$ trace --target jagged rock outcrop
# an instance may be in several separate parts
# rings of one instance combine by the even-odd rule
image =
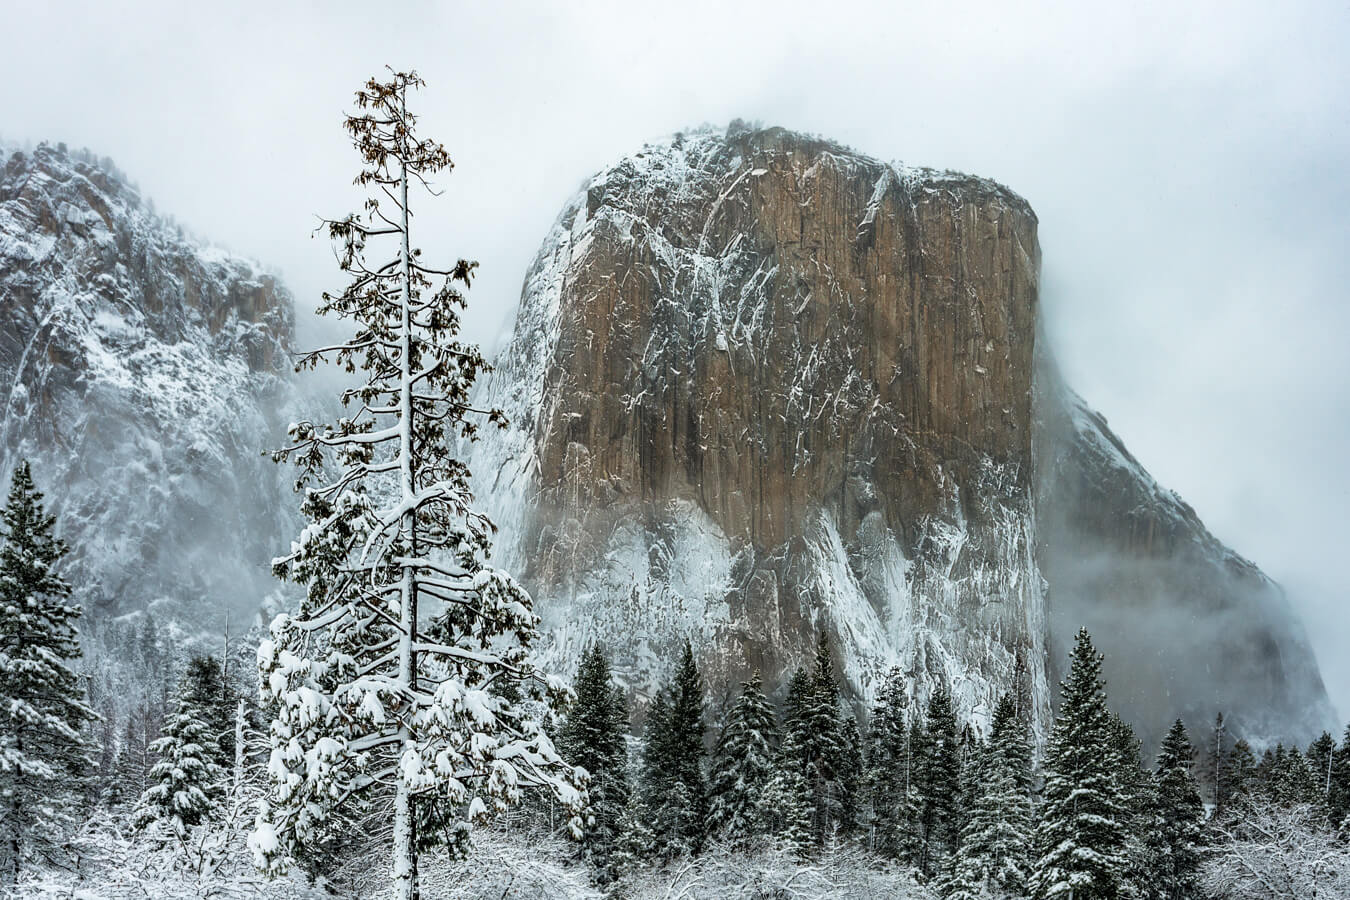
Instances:
[[[515,427],[476,446],[478,493],[503,527],[498,556],[533,590],[549,634],[546,652],[564,670],[587,643],[603,639],[635,694],[649,693],[686,636],[694,642],[716,687],[761,667],[771,678],[802,661],[820,629],[830,632],[854,696],[865,696],[890,665],[907,670],[918,702],[940,681],[952,687],[960,714],[979,722],[1002,690],[1018,689],[1043,728],[1052,694],[1046,641],[1091,608],[1110,609],[1141,558],[1168,562],[1153,586],[1184,592],[1180,572],[1205,584],[1204,602],[1176,601],[1212,622],[1259,607],[1263,613],[1245,637],[1209,650],[1171,632],[1164,653],[1213,662],[1214,672],[1162,667],[1114,632],[1097,634],[1113,660],[1114,695],[1130,694],[1129,711],[1147,728],[1181,710],[1212,715],[1210,701],[1239,699],[1215,686],[1226,677],[1288,682],[1292,696],[1326,704],[1310,651],[1294,627],[1275,626],[1284,609],[1263,575],[1213,540],[1190,512],[1135,465],[1120,465],[1105,425],[1062,389],[1038,387],[1036,216],[1024,200],[989,180],[877,162],[836,145],[777,129],[733,127],[726,134],[704,130],[644,149],[593,177],[563,211],[527,277],[514,331],[481,398],[506,410]],[[1249,601],[1231,602],[1234,583],[1256,586]],[[1244,654],[1258,638],[1269,652],[1255,665]],[[1095,576],[1076,557],[1091,550],[1099,557]],[[1064,527],[1083,529],[1077,544],[1062,539]],[[1164,539],[1161,522],[1182,522]]]
[[[284,474],[260,455],[284,428],[270,419],[282,393],[293,320],[290,297],[276,280],[250,263],[183,237],[181,231],[157,216],[109,162],[42,144],[34,152],[9,155],[0,173],[0,472],[7,473],[19,457],[28,457],[74,551],[68,570],[79,598],[98,618],[158,605],[180,622],[218,631],[230,606],[237,627],[275,586],[267,566],[288,520]]]

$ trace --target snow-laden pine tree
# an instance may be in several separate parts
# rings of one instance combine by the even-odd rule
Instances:
[[[1146,841],[1150,834],[1155,785],[1152,773],[1144,767],[1142,745],[1132,726],[1114,711],[1110,712],[1111,745],[1116,757],[1118,790],[1122,803],[1122,820],[1127,836],[1125,851],[1129,874],[1122,883],[1125,896],[1145,896],[1148,891],[1145,874],[1148,864],[1148,852]]]
[[[784,758],[779,764],[762,797],[761,805],[767,829],[778,844],[800,858],[808,857],[816,846],[812,823],[812,808],[809,802],[810,789],[799,768]]]
[[[1200,849],[1205,811],[1192,770],[1194,753],[1184,723],[1178,718],[1165,736],[1158,755],[1150,823],[1146,838],[1149,871],[1146,883],[1148,896],[1154,900],[1185,900],[1195,895],[1201,858]]]
[[[630,724],[622,691],[613,683],[609,660],[603,648],[597,644],[583,654],[573,686],[575,698],[569,706],[558,734],[558,749],[570,763],[586,769],[590,776],[588,784],[589,808],[584,838],[588,855],[603,869],[618,837],[620,820],[628,804],[630,789],[628,776],[627,735]]]
[[[899,668],[891,668],[879,691],[871,712],[864,781],[865,785],[868,833],[868,843],[876,853],[887,859],[899,859],[916,817],[916,807],[912,788],[913,758],[906,712],[908,704],[904,676]]]
[[[977,786],[966,817],[946,888],[947,900],[977,900],[981,898],[1025,896],[1030,869],[1031,804],[1023,773],[1029,753],[1029,742],[1024,724],[1017,715],[1013,695],[1004,695],[997,706],[990,741],[985,752],[979,755],[972,781]]]
[[[1331,785],[1328,798],[1328,804],[1331,822],[1334,827],[1342,828],[1350,816],[1350,725],[1347,725],[1341,743],[1333,753]]]
[[[944,685],[939,685],[930,697],[926,713],[925,741],[922,755],[917,759],[916,788],[919,811],[920,844],[917,866],[927,878],[945,868],[948,856],[955,851],[960,837],[959,803],[961,787],[960,751],[955,716],[949,692]]]
[[[329,813],[358,799],[392,805],[392,868],[396,897],[411,898],[417,891],[416,847],[439,839],[462,851],[472,824],[516,802],[528,786],[550,790],[570,812],[572,829],[580,831],[584,798],[577,772],[558,755],[529,701],[556,706],[568,693],[561,681],[543,676],[530,661],[538,623],[528,594],[507,574],[488,564],[492,523],[472,506],[467,467],[453,455],[457,440],[474,438],[479,418],[504,426],[500,412],[471,408],[468,393],[485,363],[477,348],[459,341],[460,312],[475,264],[462,260],[443,269],[425,261],[412,241],[410,196],[452,163],[442,145],[417,136],[407,94],[423,84],[417,74],[396,72],[385,82],[372,79],[356,95],[357,111],[344,124],[364,164],[355,182],[370,191],[362,212],[326,224],[350,283],[338,294],[325,294],[318,312],[352,322],[352,337],[302,356],[298,368],[309,369],[328,359],[365,380],[340,394],[347,412],[330,425],[304,421],[290,427],[291,444],[274,456],[297,463],[307,525],[273,569],[306,589],[298,614],[277,616],[257,653],[265,703],[272,710],[269,796],[250,839],[258,864],[271,870],[283,864],[288,852],[320,837]],[[422,819],[438,823],[434,833],[415,833]],[[388,256],[373,255],[388,242]]]
[[[57,845],[72,820],[91,759],[82,729],[96,717],[86,703],[81,683],[71,664],[81,656],[75,624],[82,610],[67,603],[72,587],[56,570],[68,547],[54,535],[55,517],[46,513],[26,460],[15,468],[6,506],[0,516],[3,527],[0,551],[0,832],[3,836],[0,879],[13,884],[18,878],[25,859],[33,855],[44,855]]]
[[[1316,779],[1307,759],[1296,745],[1286,749],[1282,744],[1278,744],[1266,769],[1264,787],[1265,796],[1276,803],[1286,807],[1319,805],[1320,795]]]
[[[160,737],[148,749],[158,758],[148,773],[149,785],[141,797],[133,814],[133,822],[139,828],[146,828],[160,821],[180,843],[186,842],[190,829],[206,822],[211,816],[214,804],[223,796],[224,772],[220,765],[220,746],[211,724],[209,706],[203,703],[198,691],[198,682],[190,675],[185,677],[179,691],[175,708],[165,720]]]
[[[818,643],[814,666],[810,674],[800,669],[792,676],[786,701],[783,728],[782,758],[785,765],[795,766],[808,790],[806,802],[811,811],[814,840],[819,847],[837,829],[845,832],[853,828],[858,785],[857,760],[852,759],[840,704],[840,697],[827,640],[823,634]]]
[[[703,686],[691,647],[686,641],[679,666],[669,687],[660,692],[650,708],[644,730],[645,743],[640,787],[642,803],[649,815],[647,825],[654,836],[653,851],[666,858],[696,851],[701,844],[707,816],[707,787],[703,767],[704,747]]]
[[[1061,685],[1061,702],[1047,750],[1040,820],[1036,833],[1032,885],[1034,896],[1042,900],[1116,900],[1122,896],[1131,864],[1126,852],[1130,836],[1124,823],[1129,813],[1119,783],[1120,768],[1101,672],[1102,657],[1097,653],[1085,628],[1077,633],[1068,675]]]
[[[196,709],[216,748],[210,760],[225,773],[233,766],[235,753],[235,715],[238,696],[228,682],[223,667],[215,657],[198,655],[189,660],[179,692],[179,704],[186,702]]]
[[[991,725],[989,740],[990,747],[1002,754],[1011,766],[1015,780],[1020,792],[1029,799],[1032,795],[1034,779],[1034,762],[1030,731],[1026,715],[1019,710],[1015,695],[1004,695],[996,705]]]
[[[1333,773],[1336,744],[1330,733],[1325,731],[1310,744],[1305,755],[1316,789],[1319,802],[1329,809],[1329,797]]]
[[[741,693],[731,710],[714,751],[709,782],[708,836],[724,835],[734,843],[744,845],[768,831],[763,805],[765,793],[776,772],[775,757],[777,752],[778,732],[775,714],[763,692],[760,674],[756,671],[742,686]]]
[[[1228,753],[1220,788],[1225,799],[1225,816],[1229,815],[1250,801],[1256,782],[1257,761],[1249,743],[1244,739],[1237,739]]]

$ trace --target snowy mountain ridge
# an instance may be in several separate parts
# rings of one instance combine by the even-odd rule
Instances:
[[[69,570],[79,600],[98,617],[154,608],[183,623],[219,633],[229,608],[237,627],[252,615],[264,593],[274,587],[266,565],[289,513],[277,504],[285,489],[285,477],[259,454],[279,433],[273,410],[283,401],[293,316],[290,297],[276,279],[254,263],[194,241],[159,216],[108,160],[43,144],[30,153],[13,152],[0,170],[0,395],[0,469],[9,470],[19,458],[30,458],[74,551]]]

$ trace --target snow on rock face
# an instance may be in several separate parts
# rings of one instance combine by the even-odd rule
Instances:
[[[566,670],[587,643],[603,639],[615,654],[615,672],[642,696],[664,677],[685,637],[692,639],[715,691],[759,668],[772,680],[807,659],[820,629],[828,630],[854,697],[866,697],[892,664],[909,671],[917,703],[940,681],[952,688],[961,715],[982,721],[1021,672],[1039,729],[1048,721],[1044,587],[1034,554],[1030,409],[1038,263],[1035,216],[1023,200],[990,181],[884,164],[783,130],[687,133],[631,156],[593,178],[560,215],[526,280],[514,333],[482,398],[505,409],[514,427],[475,446],[478,495],[502,527],[497,561],[521,575],[535,596],[548,631],[545,653]]]
[[[80,601],[96,613],[118,614],[158,604],[184,623],[219,631],[226,606],[234,609],[236,625],[274,585],[267,566],[288,516],[284,473],[259,454],[282,431],[269,412],[281,400],[293,315],[289,294],[256,266],[217,249],[200,246],[155,215],[118,173],[90,157],[41,144],[32,154],[14,153],[0,171],[0,472],[8,472],[19,458],[28,458],[74,552],[68,571]]]

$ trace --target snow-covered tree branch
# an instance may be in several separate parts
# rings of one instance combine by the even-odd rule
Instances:
[[[477,348],[459,341],[459,311],[476,265],[463,259],[448,267],[425,266],[411,241],[410,189],[452,166],[442,145],[415,136],[416,118],[407,108],[408,92],[423,84],[415,73],[394,72],[388,81],[371,80],[356,95],[357,112],[344,123],[364,163],[355,183],[372,190],[362,212],[325,223],[351,281],[341,293],[324,295],[319,312],[352,321],[356,331],[348,341],[303,355],[296,368],[310,369],[330,358],[349,373],[362,372],[365,383],[340,394],[345,406],[359,409],[331,424],[296,423],[276,460],[296,462],[308,526],[274,566],[276,573],[307,588],[299,614],[277,616],[257,653],[264,703],[273,710],[269,797],[251,840],[259,865],[276,869],[295,848],[320,839],[335,808],[358,799],[392,804],[393,873],[399,897],[415,896],[418,846],[441,841],[461,850],[471,824],[510,806],[531,786],[553,792],[580,828],[585,776],[562,761],[536,716],[567,694],[561,683],[544,677],[529,661],[538,621],[528,595],[509,575],[488,565],[492,522],[472,509],[467,467],[452,455],[455,440],[476,438],[479,418],[504,426],[504,417],[493,409],[476,416],[467,399],[475,378],[487,367]],[[371,258],[387,240],[389,256]]]

